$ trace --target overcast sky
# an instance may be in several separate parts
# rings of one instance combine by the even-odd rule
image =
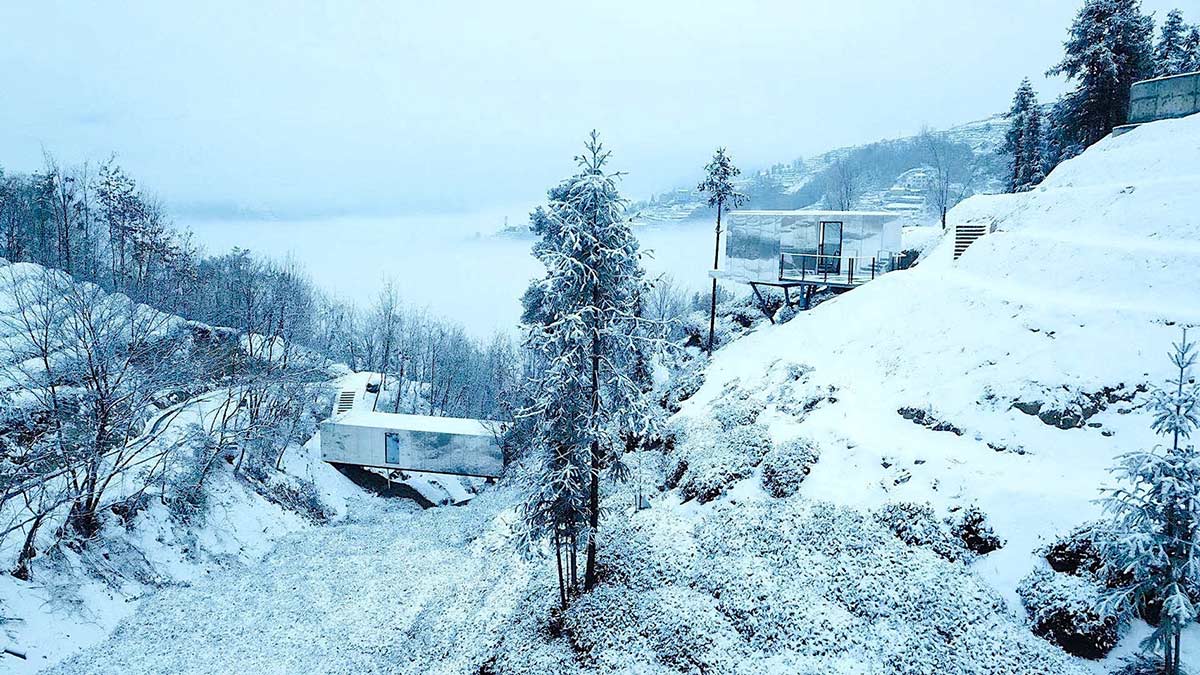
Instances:
[[[1076,0],[852,0],[559,2],[208,2],[4,2],[0,13],[0,167],[27,171],[39,165],[43,146],[68,161],[103,159],[112,154],[179,214],[201,205],[239,205],[288,215],[496,210],[526,206],[572,169],[571,161],[589,130],[597,127],[615,152],[615,167],[627,171],[626,192],[636,198],[692,180],[715,146],[724,144],[747,169],[856,143],[969,121],[1005,109],[1021,77],[1030,75],[1047,98],[1062,89],[1040,75],[1058,59]],[[1164,16],[1171,0],[1145,0],[1146,9]]]

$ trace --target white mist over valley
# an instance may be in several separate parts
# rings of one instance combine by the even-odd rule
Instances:
[[[279,258],[290,257],[303,265],[319,288],[364,308],[375,302],[386,280],[392,279],[405,302],[462,323],[473,336],[483,340],[500,330],[516,335],[520,314],[520,298],[530,280],[540,275],[540,265],[531,255],[532,238],[526,234],[502,234],[504,215],[487,214],[412,216],[393,218],[342,218],[287,221],[223,220],[178,220],[181,226],[194,233],[197,242],[214,254],[238,247]],[[699,292],[708,285],[714,244],[713,223],[705,219],[637,226],[637,233],[647,271],[651,276],[668,275],[682,288]],[[508,225],[525,227],[528,215],[515,210]]]

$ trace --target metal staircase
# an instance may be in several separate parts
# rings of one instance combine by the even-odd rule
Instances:
[[[335,415],[344,413],[353,409],[356,396],[356,390],[341,390],[338,395],[335,407]]]
[[[970,225],[955,225],[954,251],[953,260],[958,260],[968,247],[978,239],[987,233],[988,225],[968,224]]]

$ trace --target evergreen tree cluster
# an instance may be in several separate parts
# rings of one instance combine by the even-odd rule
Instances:
[[[1200,25],[1190,25],[1185,22],[1182,12],[1178,9],[1173,9],[1167,16],[1161,28],[1159,38],[1154,52],[1155,68],[1153,73],[1157,76],[1162,77],[1200,71]]]
[[[1182,11],[1175,9],[1165,17],[1156,42],[1153,18],[1142,11],[1140,0],[1085,0],[1075,17],[1064,45],[1064,58],[1046,73],[1065,76],[1074,86],[1046,111],[1040,107],[1028,77],[1018,86],[1009,115],[1010,125],[1002,152],[1010,158],[1008,192],[1021,192],[1036,186],[1057,163],[1074,156],[1111,133],[1114,128],[1127,122],[1130,110],[1130,89],[1133,83],[1148,78],[1176,75],[1200,70],[1200,26],[1186,24]]]
[[[1053,131],[1064,158],[1072,156],[1105,137],[1116,127],[1127,122],[1130,102],[1129,91],[1132,84],[1154,74],[1153,19],[1142,12],[1140,0],[1086,0],[1070,28],[1063,59],[1047,72],[1051,75],[1065,75],[1074,85],[1074,89],[1063,96],[1054,107]]]

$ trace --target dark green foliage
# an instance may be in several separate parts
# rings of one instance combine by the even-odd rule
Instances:
[[[1179,9],[1173,9],[1167,16],[1161,28],[1159,39],[1155,48],[1154,57],[1154,65],[1155,75],[1160,77],[1181,74],[1189,71],[1193,55],[1189,50],[1190,46],[1187,42],[1189,37],[1190,29],[1184,21],[1182,13]]]
[[[1046,568],[1038,568],[1022,581],[1017,592],[1031,620],[1034,634],[1060,646],[1067,653],[1087,659],[1100,659],[1107,655],[1118,642],[1120,624],[1117,616],[1101,610],[1099,600],[1103,587],[1089,579],[1056,573]]]
[[[1128,119],[1131,84],[1154,74],[1154,64],[1152,44],[1153,20],[1142,12],[1140,0],[1086,0],[1071,26],[1062,61],[1048,72],[1052,75],[1064,75],[1074,83],[1074,89],[1063,97],[1055,107],[1055,126],[1058,142],[1068,158],[1108,135],[1114,127],[1125,123]]]
[[[1030,190],[1045,178],[1045,162],[1043,156],[1045,141],[1042,125],[1042,112],[1037,100],[1036,94],[1029,79],[1025,78],[1016,92],[1008,117],[1010,125],[1006,135],[1003,151],[1010,159],[1010,169],[1007,188],[1008,192],[1021,192]]]
[[[983,555],[999,549],[1004,545],[1004,541],[997,537],[987,520],[986,515],[977,507],[973,505],[966,509],[953,525],[952,532],[965,546],[969,550],[978,555]]]

